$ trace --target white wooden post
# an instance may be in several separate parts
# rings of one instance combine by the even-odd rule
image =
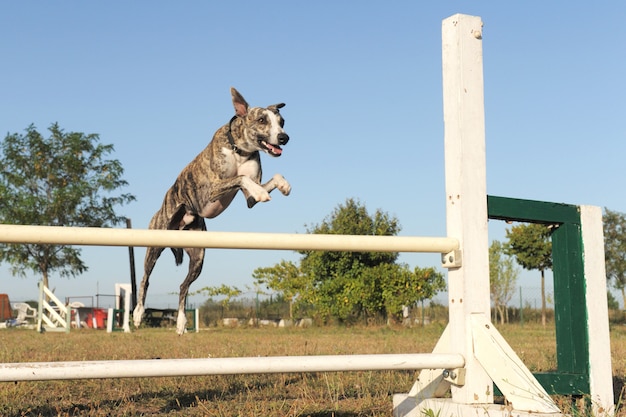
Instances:
[[[37,321],[36,328],[37,332],[41,333],[43,329],[43,316],[44,312],[43,303],[45,298],[44,295],[43,286],[43,282],[39,281],[41,282],[38,282],[39,293],[38,300],[38,304]]]
[[[130,302],[132,295],[132,289],[130,284],[125,284],[115,283],[116,309],[123,309],[123,321],[122,328],[125,333],[130,333],[130,311],[131,309]],[[121,305],[120,300],[121,297],[123,297],[124,305]]]
[[[471,314],[481,314],[489,318],[490,308],[486,174],[485,133],[483,84],[482,23],[480,17],[457,14],[444,20],[442,26],[443,93],[447,229],[447,235],[459,239],[462,257],[462,267],[449,268],[448,276],[450,348],[449,352],[462,354],[466,359],[465,385],[451,385],[453,402],[463,404],[476,404],[493,403],[492,381],[474,356],[470,320]]]
[[[107,315],[107,333],[111,333],[113,330],[115,318],[114,309],[112,308],[108,308]]]
[[[582,205],[580,209],[584,260],[584,272],[586,287],[587,326],[589,345],[589,363],[590,393],[594,416],[611,416],[615,415],[611,359],[610,336],[609,330],[604,245],[602,211],[600,207]]]

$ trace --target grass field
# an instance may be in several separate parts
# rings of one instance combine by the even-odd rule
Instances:
[[[370,372],[251,375],[65,381],[0,383],[0,415],[5,417],[24,416],[301,416],[323,417],[391,416],[391,396],[395,393],[408,392],[418,373],[410,371]],[[142,329],[131,334],[115,333],[110,334],[94,330],[39,334],[32,330],[10,329],[0,331],[0,362],[173,358],[189,358],[374,353],[430,352],[443,329],[441,325],[434,324],[423,328],[280,328],[261,329],[251,328],[217,328],[179,337],[171,329]],[[555,368],[554,329],[527,324],[521,329],[519,325],[499,326],[500,331],[532,371],[545,371]],[[618,396],[626,374],[626,328],[617,325],[611,331],[614,375],[618,383]],[[621,409],[618,416],[626,416]]]

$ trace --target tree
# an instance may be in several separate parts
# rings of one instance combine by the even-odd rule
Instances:
[[[524,224],[515,226],[510,229],[506,229],[506,236],[508,240],[505,246],[505,250],[507,254],[515,256],[516,260],[524,269],[531,270],[539,270],[541,274],[541,296],[542,302],[541,313],[542,325],[546,326],[546,306],[545,283],[545,270],[552,268],[552,255],[551,230],[546,224]]]
[[[113,145],[99,144],[99,135],[74,132],[65,133],[56,123],[49,127],[50,137],[44,138],[32,124],[26,129],[25,134],[8,134],[0,146],[0,195],[4,204],[0,204],[0,222],[9,224],[69,226],[109,227],[126,220],[115,212],[115,207],[136,200],[132,194],[114,194],[118,189],[129,184],[122,179],[123,169],[119,160],[105,158],[114,151]],[[49,274],[56,270],[63,277],[76,276],[88,269],[80,258],[81,250],[70,246],[29,244],[24,245],[6,244],[0,246],[0,261],[9,262],[13,275],[25,276],[27,270],[42,274],[43,284],[49,286]]]
[[[220,286],[210,286],[204,287],[194,292],[189,294],[190,295],[204,294],[206,296],[210,298],[217,296],[225,296],[221,301],[222,310],[227,309],[230,302],[232,298],[235,298],[242,294],[242,291],[238,288],[234,286],[228,286],[223,284]]]
[[[384,307],[388,322],[393,321],[397,322],[402,320],[403,306],[414,306],[420,299],[430,299],[438,292],[447,289],[443,275],[432,267],[423,269],[416,267],[412,272],[406,264],[384,264],[370,270],[370,272],[377,272],[381,278],[381,291],[379,296]],[[374,300],[378,294],[374,293]]]
[[[612,281],[613,287],[621,291],[624,306],[626,306],[626,215],[606,208],[603,217],[604,240],[605,262],[607,280]]]
[[[489,249],[490,292],[494,305],[494,323],[497,319],[499,313],[501,323],[508,322],[508,313],[507,306],[513,296],[519,274],[519,268],[515,267],[512,257],[505,254],[503,245],[500,241],[494,240]]]
[[[619,303],[612,293],[609,291],[607,291],[607,301],[608,309],[611,310],[619,310]]]
[[[293,319],[294,315],[294,304],[298,295],[305,292],[307,282],[300,270],[299,266],[289,261],[282,260],[280,263],[272,267],[257,268],[253,273],[253,277],[258,285],[264,285],[268,288],[272,289],[282,294],[289,304],[289,310],[290,318]]]
[[[430,298],[445,287],[443,276],[432,268],[410,270],[406,264],[397,264],[398,253],[368,252],[300,251],[301,256],[300,265],[284,261],[273,267],[255,269],[255,279],[301,303],[315,306],[316,314],[323,320],[334,318],[344,322],[354,321],[359,318],[384,317],[391,320],[401,314],[403,305],[412,305],[424,298]],[[339,206],[319,224],[307,229],[308,233],[321,234],[373,235],[395,236],[400,230],[399,220],[379,210],[370,215],[364,205],[353,199],[347,199],[345,204]]]
[[[241,295],[242,291],[238,288],[233,286],[228,286],[223,284],[220,286],[216,286],[204,287],[187,295],[189,296],[201,294],[207,297],[200,309],[200,313],[201,319],[205,325],[209,325],[213,321],[221,321],[221,319],[225,318],[225,313],[232,309],[237,310],[237,303],[231,303],[231,300]],[[213,300],[213,297],[218,297],[223,296],[225,297],[217,302]]]
[[[348,252],[326,251],[298,251],[303,257],[301,261],[301,271],[309,278],[311,293],[305,294],[307,301],[315,305],[318,313],[324,319],[334,317],[342,321],[352,321],[366,313],[363,302],[372,291],[381,291],[376,280],[367,281],[371,276],[363,274],[365,270],[384,264],[393,264],[400,254],[392,252]],[[401,229],[398,219],[378,210],[370,216],[365,206],[356,200],[351,198],[339,206],[319,224],[307,230],[308,233],[319,234],[372,235],[395,236]],[[377,310],[382,313],[382,306]]]

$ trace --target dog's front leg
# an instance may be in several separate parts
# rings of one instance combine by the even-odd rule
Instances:
[[[210,199],[204,205],[200,204],[202,209],[198,214],[203,217],[208,218],[213,218],[219,215],[228,207],[239,190],[243,192],[247,201],[262,202],[269,201],[270,197],[268,191],[262,186],[247,175],[240,175],[236,177],[224,180],[217,180],[212,183],[209,191]]]
[[[275,174],[269,181],[261,185],[261,188],[265,190],[269,198],[269,193],[275,189],[279,189],[284,196],[290,195],[291,187],[287,180],[280,174]],[[252,208],[258,201],[268,201],[266,200],[257,200],[254,196],[246,194],[248,208]]]

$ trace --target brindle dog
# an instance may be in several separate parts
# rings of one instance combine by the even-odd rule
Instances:
[[[281,145],[285,145],[289,139],[283,128],[284,120],[278,110],[285,105],[281,103],[263,108],[257,107],[251,108],[239,92],[231,87],[232,100],[236,115],[225,125],[218,129],[209,145],[190,163],[182,171],[166,194],[162,205],[149,224],[149,229],[160,229],[206,231],[205,218],[215,218],[227,208],[239,190],[243,192],[250,209],[257,203],[270,200],[270,192],[277,188],[286,196],[290,193],[291,187],[281,174],[276,174],[266,184],[261,184],[260,150],[276,158],[282,154]],[[183,335],[186,326],[185,301],[189,287],[201,273],[205,252],[204,248],[172,248],[177,265],[182,264],[183,249],[190,258],[188,274],[180,287],[177,323],[177,333]],[[144,313],[144,305],[151,272],[164,248],[149,247],[144,262],[144,276],[139,289],[138,301],[133,313],[134,325],[139,327]]]

